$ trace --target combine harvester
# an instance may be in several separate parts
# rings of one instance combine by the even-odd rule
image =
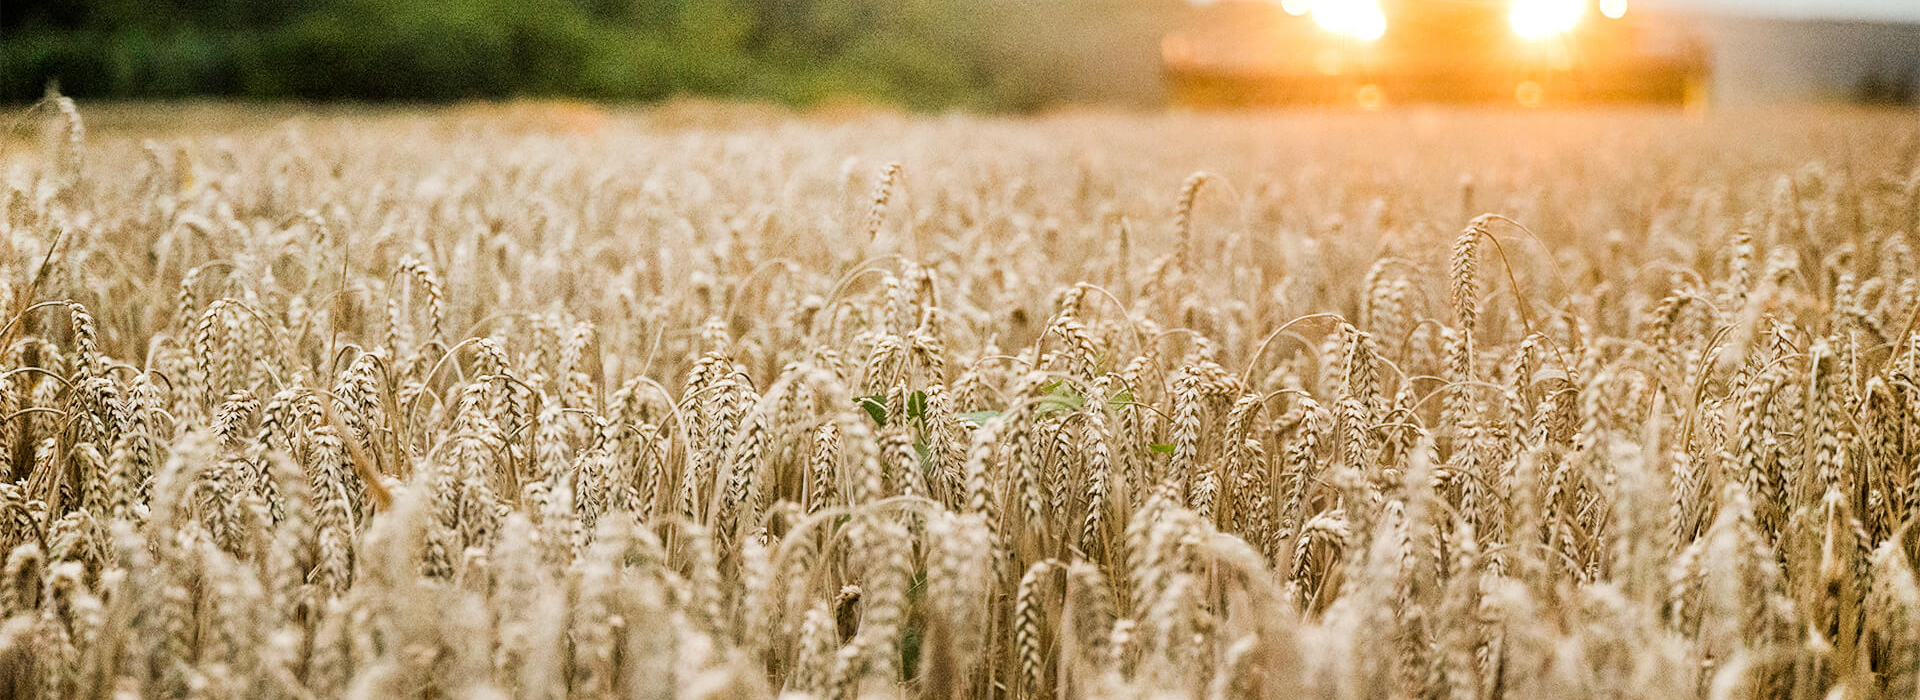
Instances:
[[[1515,103],[1524,106],[1600,103],[1662,103],[1697,107],[1704,104],[1709,67],[1705,45],[1685,25],[1629,11],[1628,0],[1229,0],[1208,9],[1193,29],[1164,37],[1161,55],[1171,94],[1178,103],[1195,107],[1234,107],[1280,104],[1345,104],[1373,110],[1397,102],[1460,102]]]

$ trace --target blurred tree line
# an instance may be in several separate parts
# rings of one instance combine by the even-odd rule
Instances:
[[[417,100],[551,96],[646,100],[684,94],[714,95],[807,104],[843,94],[919,108],[1028,109],[1050,99],[1044,66],[1022,65],[986,23],[1007,19],[982,10],[988,0],[0,0],[0,102],[32,101],[54,82],[66,94],[81,97],[164,98],[197,95],[314,99]]]

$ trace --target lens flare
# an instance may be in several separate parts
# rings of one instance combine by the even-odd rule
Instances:
[[[1360,87],[1355,94],[1357,105],[1364,111],[1378,111],[1384,106],[1386,99],[1384,90],[1378,85],[1369,83]]]
[[[1376,0],[1313,0],[1311,8],[1312,17],[1319,26],[1328,31],[1364,41],[1371,41],[1380,38],[1386,30],[1386,17]]]
[[[1312,4],[1311,0],[1281,0],[1281,7],[1288,15],[1297,16],[1303,15],[1310,11]]]
[[[1628,7],[1628,0],[1601,0],[1598,4],[1599,9],[1602,15],[1610,19],[1618,19],[1622,17],[1626,14]]]
[[[1514,0],[1509,13],[1510,24],[1515,32],[1523,38],[1537,40],[1561,34],[1571,30],[1580,20],[1586,9],[1586,0]]]
[[[1516,87],[1515,96],[1518,103],[1528,108],[1537,107],[1541,104],[1544,94],[1544,88],[1537,82],[1529,80],[1519,83]]]

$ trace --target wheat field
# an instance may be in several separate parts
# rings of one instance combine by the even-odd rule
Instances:
[[[1204,115],[1071,112],[1031,118],[778,113],[705,104],[626,111],[544,106],[292,114],[200,107],[95,110],[53,99],[11,116],[0,154],[0,452],[0,695],[9,698],[649,698],[663,700],[976,700],[1398,698],[1911,698],[1920,693],[1920,535],[1920,269],[1920,119],[1898,112],[1676,113],[1634,112]]]

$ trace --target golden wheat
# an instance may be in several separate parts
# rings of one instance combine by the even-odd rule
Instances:
[[[0,559],[0,696],[15,698],[884,698],[1046,700],[1093,698],[1879,698],[1919,693],[1920,277],[1911,252],[1920,206],[1912,115],[1831,112],[1690,118],[1665,114],[1243,116],[1067,114],[1018,120],[865,116],[839,123],[785,117],[688,126],[624,113],[585,133],[546,133],[504,120],[429,113],[237,120],[220,130],[89,128],[63,97],[35,107],[41,141],[0,134]]]

